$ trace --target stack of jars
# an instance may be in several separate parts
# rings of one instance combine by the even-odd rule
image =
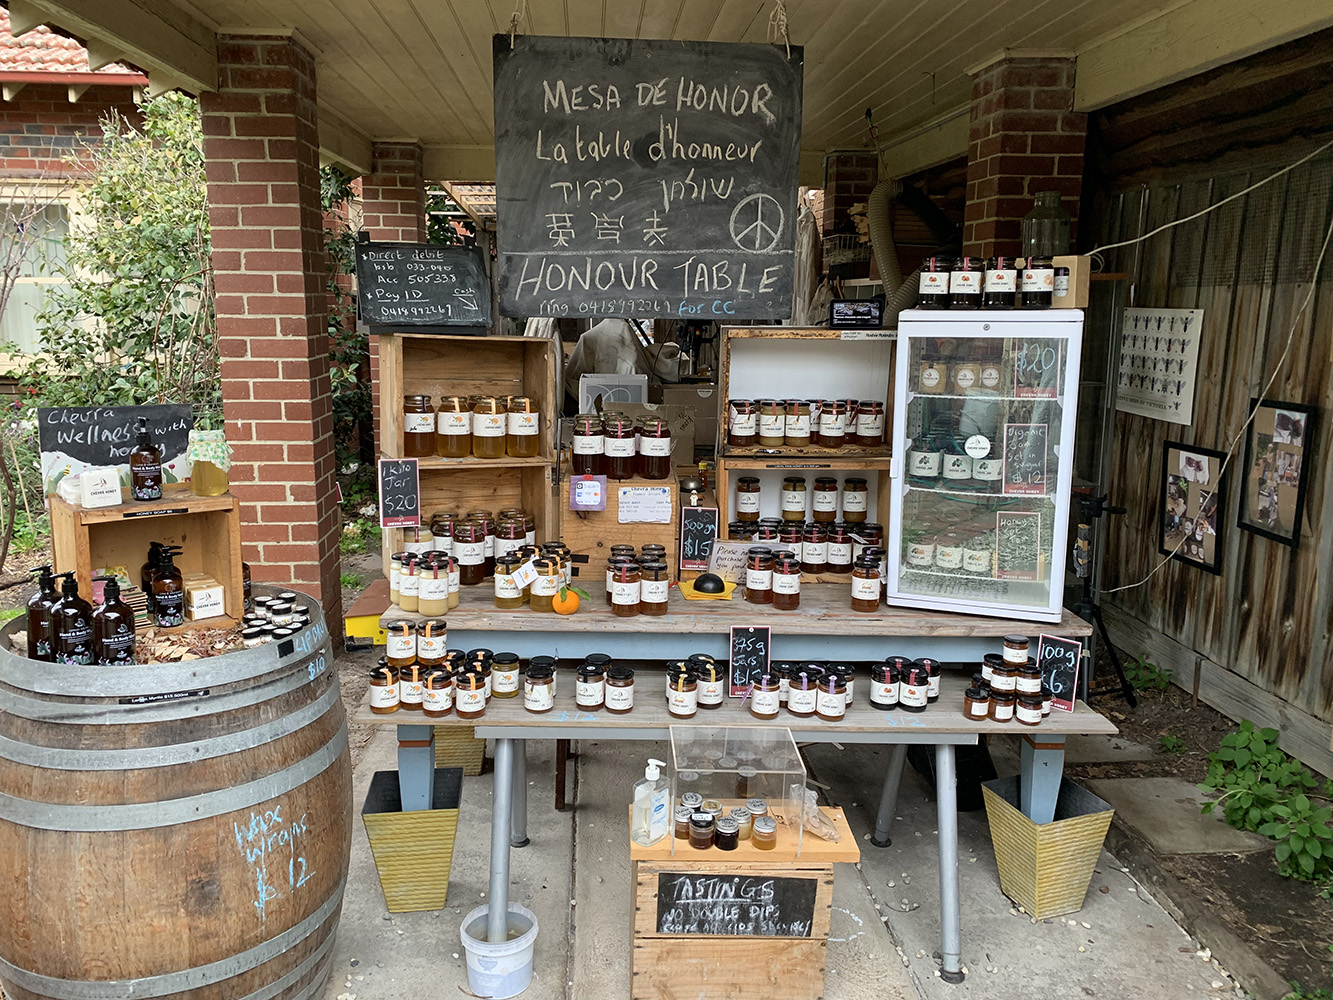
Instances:
[[[658,616],[667,615],[671,579],[664,545],[648,543],[637,550],[631,544],[613,544],[606,565],[606,602],[616,617],[630,617],[640,614]]]
[[[405,395],[403,406],[403,457],[429,457],[499,459],[537,457],[541,451],[541,413],[533,397],[518,395],[441,396],[438,407],[433,405],[431,395]]]
[[[805,476],[788,476],[783,478],[779,501],[780,522],[803,522],[809,517],[817,523],[828,525],[838,521],[840,508],[843,521],[859,525],[868,519],[869,489],[867,477],[845,476],[841,483],[836,476],[819,476],[814,478],[813,489]],[[758,476],[741,475],[737,478],[734,507],[737,522],[744,524],[764,523],[761,513],[762,488]]]
[[[988,653],[983,658],[981,670],[973,674],[971,686],[965,692],[963,715],[973,721],[1017,722],[1022,725],[1035,726],[1051,712],[1053,693],[1043,682],[1043,674],[1035,658],[1029,655],[1029,638],[1021,635],[1005,636],[1003,653]]]
[[[699,709],[714,710],[722,706],[729,690],[729,681],[725,666],[719,666],[713,657],[707,654],[696,653],[683,660],[670,661],[667,665],[666,699],[669,713],[673,718],[686,719],[694,717]]]
[[[1017,258],[997,256],[987,259],[976,257],[927,257],[923,261],[919,279],[918,309],[945,309],[1008,308],[1043,309],[1051,307],[1053,295],[1068,295],[1070,272],[1068,267],[1056,267],[1050,257]]]
[[[393,553],[390,558],[390,591],[391,603],[406,611],[429,615],[440,615],[457,606],[460,598],[461,576],[458,560],[443,550],[429,550],[421,553],[405,551]]]
[[[886,660],[872,665],[870,670],[869,699],[872,708],[885,711],[895,709],[921,713],[938,700],[941,690],[942,666],[939,660],[927,657],[914,659],[904,656],[890,656]]]
[[[835,399],[830,400],[729,399],[728,404],[727,444],[734,448],[759,448],[763,449],[820,447],[834,449],[850,446],[862,448],[878,448],[883,446],[885,437],[885,403],[879,400]]]
[[[399,621],[386,624],[386,654],[369,673],[369,705],[374,714],[387,714],[399,711],[419,713],[426,719],[439,719],[456,712],[459,718],[471,720],[482,716],[491,697],[515,697],[520,662],[517,654],[479,649],[468,651],[446,649],[447,629],[444,620],[429,619],[421,622]]]
[[[672,438],[669,424],[664,420],[654,417],[641,417],[636,420],[625,413],[607,410],[604,414],[580,414],[574,418],[572,453],[572,467],[574,475],[605,475],[611,480],[627,480],[635,477],[654,480],[670,479],[672,472]]]
[[[588,653],[576,670],[575,691],[575,703],[579,711],[594,712],[603,709],[613,714],[625,714],[632,710],[634,702],[634,671],[630,667],[613,662],[610,656],[600,653]],[[554,709],[557,693],[557,658],[550,656],[538,656],[531,659],[523,678],[524,709],[535,714],[544,714]]]

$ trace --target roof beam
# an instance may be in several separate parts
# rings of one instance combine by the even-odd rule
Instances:
[[[890,179],[904,177],[966,155],[968,151],[970,127],[970,104],[964,104],[917,127],[887,138],[880,143],[881,176]]]
[[[1133,22],[1119,31],[1078,48],[1074,108],[1077,112],[1096,110],[1248,56],[1333,25],[1333,7],[1325,0],[1282,0],[1278,3],[1256,3],[1252,0],[1186,0]]]
[[[351,126],[321,110],[318,117],[318,130],[321,165],[335,165],[352,176],[364,176],[370,174],[372,169],[372,147],[371,140]]]
[[[13,101],[18,94],[24,89],[27,83],[19,81],[20,82],[6,82],[0,86],[0,94],[5,102]]]
[[[45,23],[45,15],[37,8],[26,0],[9,0],[10,31],[16,38]]]
[[[74,34],[90,48],[90,62],[95,62],[112,50],[117,51],[113,61],[122,56],[136,65],[165,73],[181,88],[194,93],[217,88],[216,36],[213,31],[167,0],[23,0],[21,7],[25,17],[41,16],[41,21]]]

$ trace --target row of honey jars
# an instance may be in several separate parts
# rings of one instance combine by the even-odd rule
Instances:
[[[850,562],[861,555],[867,547],[881,547],[884,536],[884,526],[875,522],[859,522],[835,521],[831,524],[813,521],[784,521],[779,518],[764,518],[757,522],[728,522],[726,539],[734,541],[748,541],[787,548],[799,558],[803,553],[799,546],[805,542],[805,535],[812,527],[824,529],[829,545],[840,543],[839,533],[846,533],[851,543],[851,560],[842,560],[840,550],[830,553],[834,558],[825,560],[840,565],[846,562],[849,568],[825,571],[830,572],[850,572]]]
[[[636,420],[623,413],[608,411],[604,414],[580,414],[574,418],[572,450],[572,467],[574,475],[605,475],[612,480],[624,480],[636,477],[655,480],[669,479],[672,472],[672,438],[669,424],[664,420],[654,417],[643,417]]]
[[[840,486],[837,478],[820,476],[814,479],[813,490],[804,476],[790,476],[783,479],[779,507],[782,520],[788,522],[805,521],[808,515],[816,522],[830,524],[838,521],[840,509],[843,521],[855,523],[867,521],[869,498],[868,480],[861,477],[847,477]],[[761,522],[761,502],[762,492],[759,477],[740,475],[737,479],[735,517],[740,522]]]
[[[533,397],[517,395],[442,396],[437,410],[429,395],[406,395],[403,404],[404,457],[431,457],[496,459],[506,457],[520,458],[535,457],[540,453],[541,414]]]
[[[1067,295],[1070,273],[1067,267],[1056,268],[1049,257],[1016,258],[999,256],[988,258],[964,257],[926,257],[920,270],[917,309],[1025,308],[1042,309],[1051,307],[1054,294]]]
[[[403,529],[403,551],[409,553],[439,552],[454,556],[461,565],[470,568],[464,571],[463,585],[473,585],[493,574],[496,556],[521,547],[535,545],[536,519],[517,508],[508,508],[496,514],[484,509],[471,510],[465,516],[455,511],[439,511],[432,514],[429,525]],[[479,564],[483,569],[478,577],[475,568]]]
[[[648,543],[637,553],[632,545],[622,544],[613,545],[606,566],[606,602],[616,617],[629,617],[641,614],[659,616],[667,614],[671,579],[664,545]]]
[[[882,401],[847,399],[825,400],[730,399],[728,403],[727,444],[732,447],[801,448],[813,445],[828,448],[840,448],[847,444],[868,449],[882,447],[885,437],[885,405]]]
[[[555,613],[557,596],[572,583],[572,552],[560,542],[549,542],[540,547],[527,546],[507,552],[497,558],[493,577],[495,605],[499,610],[514,610],[527,604],[533,611]]]

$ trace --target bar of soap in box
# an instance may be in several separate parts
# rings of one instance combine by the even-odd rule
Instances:
[[[183,581],[186,593],[186,608],[188,617],[192,620],[198,620],[220,616],[225,613],[224,592],[223,586],[212,578],[193,575]]]

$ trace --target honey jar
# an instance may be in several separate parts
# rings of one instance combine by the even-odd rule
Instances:
[[[472,449],[474,458],[497,459],[505,457],[507,424],[505,407],[502,401],[494,396],[478,396],[473,399],[472,422]]]
[[[830,524],[836,521],[840,496],[840,492],[837,479],[833,477],[815,477],[812,498],[812,517],[815,522],[826,524]]]
[[[845,442],[847,434],[847,408],[845,400],[825,400],[821,402],[818,428],[815,444],[828,448],[841,448]]]
[[[403,404],[403,457],[429,457],[436,455],[436,415],[431,403],[431,397],[426,395],[406,395]]]
[[[672,438],[669,424],[665,420],[655,417],[648,417],[643,419],[639,429],[637,442],[638,454],[638,475],[643,478],[653,480],[665,480],[671,476],[672,466],[671,458],[672,446]]]
[[[466,396],[441,396],[436,415],[436,452],[439,456],[449,458],[468,458],[472,452],[472,412]]]
[[[875,448],[882,447],[884,443],[885,421],[885,404],[876,400],[860,400],[856,412],[854,430],[854,442],[857,446],[865,448]]]
[[[760,505],[761,495],[760,480],[753,476],[742,476],[737,479],[736,494],[736,517],[739,522],[758,522],[760,518]]]
[[[763,547],[754,547],[747,551],[745,586],[745,601],[754,604],[771,604],[773,599],[774,559],[770,549]]]
[[[785,401],[784,436],[785,447],[802,448],[810,446],[812,435],[812,416],[809,402],[794,399]]]
[[[454,700],[454,683],[452,675],[444,669],[432,669],[427,672],[423,684],[423,698],[422,711],[426,718],[442,718],[452,712]]]
[[[371,711],[377,714],[388,714],[398,711],[400,705],[399,690],[399,673],[396,668],[384,665],[371,669],[369,676],[369,702]]]
[[[727,444],[733,447],[753,447],[757,441],[757,407],[753,400],[734,399],[728,401],[728,427]]]
[[[603,427],[601,417],[596,414],[579,414],[574,418],[572,448],[572,467],[574,475],[606,475]]]
[[[781,494],[781,516],[783,521],[790,522],[804,522],[806,518],[808,488],[806,478],[797,476],[783,478]]]
[[[536,457],[540,451],[540,428],[541,418],[535,402],[530,396],[510,396],[506,408],[506,451],[510,457]]]
[[[763,399],[758,401],[757,426],[757,442],[760,447],[775,448],[783,446],[785,439],[786,406],[784,402],[776,399]]]

